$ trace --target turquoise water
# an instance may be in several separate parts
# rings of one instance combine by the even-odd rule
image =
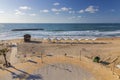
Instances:
[[[65,24],[51,24],[53,23],[49,24],[26,24],[28,23],[21,24],[17,24],[11,23],[13,24],[0,24],[0,40],[12,39],[21,38],[22,38],[24,34],[30,34],[33,36],[31,37],[38,38],[56,38],[54,37],[62,38],[60,37],[65,38],[90,38],[107,37],[119,37],[120,35],[120,24],[101,24],[103,23],[99,24],[72,24],[74,23],[70,24],[66,23],[68,24],[63,23]],[[41,28],[44,30],[32,31],[12,31],[12,29],[31,29],[31,28],[33,29],[37,28]]]

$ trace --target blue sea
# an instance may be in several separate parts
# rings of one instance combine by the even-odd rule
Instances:
[[[57,38],[55,37],[60,38],[77,38],[75,39],[82,38],[91,38],[108,37],[120,37],[120,24],[116,23],[102,23],[104,24],[100,23],[99,24],[97,23],[83,23],[79,24],[75,23],[62,23],[64,24],[60,23],[61,24],[55,23],[56,24],[52,23],[44,23],[46,24],[38,23],[40,24],[36,23],[28,23],[30,24],[26,23],[7,23],[5,24],[1,23],[0,26],[0,40],[6,40],[10,39],[23,38],[23,35],[26,34],[32,34],[30,35],[34,38]],[[35,30],[27,31],[11,31],[14,29],[42,29],[44,30],[39,30],[33,31]]]

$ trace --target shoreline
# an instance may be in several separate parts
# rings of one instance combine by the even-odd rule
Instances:
[[[71,36],[65,37],[61,37],[53,36],[50,36],[46,37],[32,37],[32,39],[49,39],[53,40],[54,39],[59,39],[57,40],[63,39],[68,40],[66,39],[76,40],[74,39],[83,40],[88,40],[86,39],[90,40],[88,39],[92,40],[101,39],[99,40],[104,39],[119,39],[120,37],[115,37],[117,36],[113,37],[69,37]],[[23,39],[25,37],[18,37],[14,38],[6,39],[1,39],[0,41],[2,41],[9,40],[7,41],[12,40]]]
[[[78,40],[81,41],[81,40],[85,41],[89,40],[87,41],[91,40],[95,41],[96,40],[115,40],[113,39],[119,40],[120,38],[120,37],[105,37],[91,38],[72,38],[68,37],[64,38],[63,37],[59,38],[60,37],[56,37],[52,38],[54,37],[41,38],[32,37],[31,40],[31,41],[38,40],[49,40],[47,39],[52,40],[56,40],[54,39],[59,40],[72,40],[70,41],[74,40]],[[12,39],[0,40],[0,42],[9,41],[7,42],[11,41],[9,42],[13,41],[13,42],[18,40],[18,42],[21,41],[23,41],[24,38],[14,38],[16,39]]]

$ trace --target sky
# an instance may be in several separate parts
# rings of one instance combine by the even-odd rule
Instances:
[[[0,0],[0,23],[120,23],[120,0]]]

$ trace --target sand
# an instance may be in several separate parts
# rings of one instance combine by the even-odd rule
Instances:
[[[61,42],[54,43],[46,42],[40,43],[43,42],[39,39],[32,39],[32,42],[28,43],[25,43],[21,40],[11,40],[6,42],[18,43],[17,44],[17,54],[15,54],[15,47],[11,48],[11,50],[13,50],[10,57],[10,60],[13,64],[14,68],[7,68],[4,70],[0,70],[0,80],[12,80],[16,79],[18,80],[21,78],[25,78],[22,80],[28,80],[32,79],[39,80],[119,80],[120,73],[120,69],[116,68],[115,66],[119,64],[120,64],[120,57],[119,59],[120,54],[118,53],[120,53],[119,48],[120,50],[120,42],[119,44],[120,38],[99,38],[101,39],[93,40],[83,40],[78,42],[76,39],[76,44],[74,41],[65,43]],[[104,63],[95,63],[94,64],[93,59],[95,56],[99,56]],[[41,62],[41,56],[42,54],[42,58],[44,63]],[[14,57],[16,59],[11,59]],[[9,57],[8,55],[8,59],[9,61]],[[67,54],[66,56],[64,55]],[[105,64],[108,63],[110,64]]]

